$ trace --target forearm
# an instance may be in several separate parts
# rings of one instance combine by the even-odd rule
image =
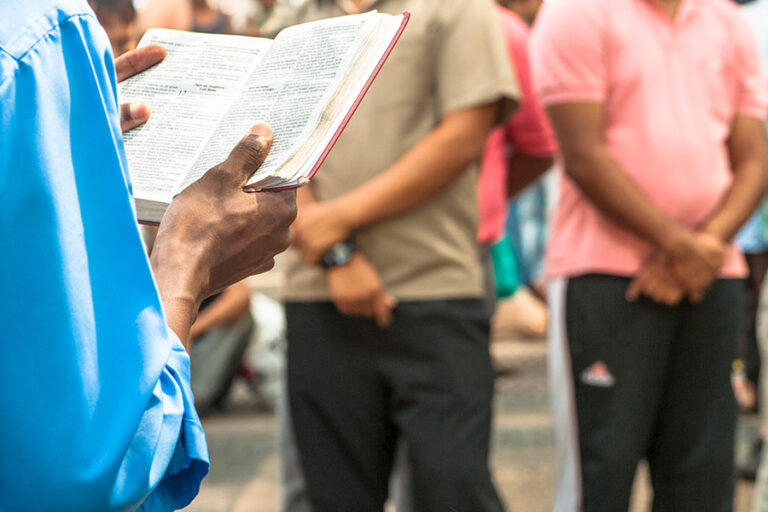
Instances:
[[[186,349],[189,350],[189,336],[191,327],[194,322],[199,306],[187,299],[180,297],[165,299],[161,297],[163,307],[166,319],[168,325],[179,338]]]
[[[766,170],[764,163],[752,162],[748,165],[745,165],[735,173],[734,180],[723,201],[715,213],[704,225],[701,229],[715,235],[723,241],[731,240],[754,212],[764,195],[766,184],[765,174]]]
[[[448,186],[474,161],[480,158],[486,138],[491,128],[498,107],[494,104],[472,109],[444,122],[415,146],[386,171],[354,190],[336,200],[338,206],[348,219],[353,230],[402,213],[422,205]]]
[[[189,349],[189,337],[190,329],[196,318],[200,304],[203,299],[202,291],[205,287],[203,282],[199,279],[203,272],[197,272],[189,262],[195,260],[194,256],[178,247],[176,249],[160,244],[155,246],[150,258],[150,263],[160,296],[167,324],[177,335],[186,349]]]
[[[577,184],[588,199],[602,212],[611,219],[662,250],[670,250],[681,230],[685,228],[667,216],[655,205],[650,201],[618,164],[602,147],[597,147],[565,161],[566,172]]]
[[[733,175],[733,180],[719,207],[701,228],[724,241],[731,240],[756,209],[764,195],[766,190],[766,142],[762,121],[740,115],[735,121],[732,133],[728,142],[728,146]]]
[[[519,152],[516,152],[509,158],[507,186],[508,197],[512,198],[517,195],[541,177],[553,164],[553,158],[548,156],[544,157],[531,155]]]

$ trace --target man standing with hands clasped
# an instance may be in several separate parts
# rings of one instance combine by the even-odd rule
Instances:
[[[389,477],[398,437],[407,444],[415,511],[501,511],[488,466],[493,376],[489,352],[489,319],[484,303],[477,229],[476,181],[479,161],[488,132],[518,93],[492,0],[451,0],[311,0],[298,9],[292,23],[375,9],[387,13],[412,12],[409,25],[347,128],[311,185],[299,191],[299,215],[293,229],[295,246],[287,265],[288,377],[290,411],[313,512],[364,512],[382,509],[387,496]]]
[[[162,59],[166,52],[156,45],[126,54],[113,64],[109,41],[85,0],[31,0],[0,3],[0,233],[0,298],[1,308],[0,420],[0,511],[103,512],[133,510],[164,512],[184,507],[194,498],[209,466],[204,434],[193,405],[189,379],[189,359],[183,345],[202,299],[249,275],[270,269],[274,255],[288,246],[288,227],[295,215],[295,193],[245,194],[240,187],[265,159],[273,137],[268,126],[258,125],[237,144],[228,158],[179,195],[164,215],[150,259],[145,255],[136,222],[120,132],[145,122],[148,115],[145,105],[117,105],[115,82],[145,69]]]
[[[736,407],[730,384],[730,365],[735,355],[743,307],[745,262],[730,241],[761,199],[766,183],[764,120],[767,102],[753,34],[733,3],[716,0],[571,0],[544,5],[534,30],[531,55],[536,88],[554,126],[562,154],[560,200],[555,214],[547,262],[552,313],[550,374],[559,455],[556,512],[627,510],[638,460],[648,459],[653,486],[655,511],[727,511],[733,507],[733,453]]]

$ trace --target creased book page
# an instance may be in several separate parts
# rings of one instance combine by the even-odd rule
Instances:
[[[273,43],[269,40],[236,36],[208,35],[161,29],[150,29],[142,39],[141,46],[158,43],[167,49],[168,55],[165,60],[147,71],[122,83],[119,96],[121,102],[142,101],[150,107],[150,122],[125,134],[126,152],[135,193],[145,199],[167,202],[178,191],[179,185],[191,167],[201,147],[210,136],[259,59]]]
[[[275,139],[267,160],[249,182],[253,182],[271,174],[286,160],[316,125],[325,106],[338,88],[369,30],[375,25],[376,13],[349,16],[293,27],[282,31],[245,85],[244,92],[236,99],[202,152],[180,189],[185,188],[221,159],[254,124],[264,122],[273,129]]]
[[[360,94],[364,89],[370,78],[375,72],[389,48],[388,44],[395,38],[403,23],[403,16],[395,16],[382,18],[368,34],[362,48],[357,52],[345,77],[339,85],[337,92],[330,98],[316,124],[316,129],[312,130],[302,142],[300,146],[277,170],[277,177],[259,184],[255,189],[266,188],[285,183],[301,185],[302,178],[306,179],[331,143],[339,128],[343,126],[345,116],[353,111]]]

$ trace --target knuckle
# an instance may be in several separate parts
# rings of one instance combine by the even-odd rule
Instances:
[[[207,187],[215,189],[229,178],[230,172],[226,165],[222,164],[219,164],[208,170],[198,181],[205,184]]]

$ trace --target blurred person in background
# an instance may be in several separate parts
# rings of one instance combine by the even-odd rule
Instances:
[[[222,3],[230,11],[234,31],[241,34],[260,37],[273,37],[278,29],[284,26],[282,19],[294,9],[301,0],[230,0]]]
[[[498,333],[538,337],[546,335],[546,306],[542,301],[541,273],[547,222],[546,182],[539,178],[552,166],[556,145],[552,131],[543,109],[532,91],[527,53],[529,28],[541,4],[540,0],[516,0],[500,2],[499,14],[521,88],[521,108],[505,125],[494,130],[487,143],[480,183],[481,224],[478,238],[482,245],[490,245],[499,298],[513,297],[502,305],[503,313],[495,324]]]
[[[88,0],[98,20],[108,35],[115,58],[135,48],[138,40],[138,35],[136,23],[137,15],[132,0]]]
[[[224,34],[230,34],[232,31],[230,16],[226,13],[217,5],[212,4],[210,0],[191,0],[193,12],[193,16],[192,31],[197,32]]]
[[[517,13],[499,5],[497,12],[513,69],[516,75],[520,91],[518,108],[504,124],[493,129],[485,144],[477,194],[479,209],[478,241],[485,252],[483,259],[485,263],[485,283],[489,316],[494,313],[497,289],[508,278],[502,274],[510,271],[497,255],[504,250],[501,246],[508,200],[535,181],[552,166],[556,145],[554,135],[542,106],[533,93],[528,60],[528,47],[529,27]],[[411,499],[411,475],[406,447],[397,456],[392,488],[394,508],[396,512],[409,512],[413,510]]]
[[[133,0],[138,14],[138,24],[139,34],[143,34],[148,28],[166,28],[180,30],[191,30],[194,24],[194,15],[192,2],[189,0]]]
[[[251,292],[246,282],[242,281],[229,287],[220,294],[212,296],[201,304],[198,316],[190,331],[191,344],[190,349],[191,385],[195,400],[195,405],[202,417],[214,410],[224,409],[226,398],[235,379],[240,373],[246,351],[254,333],[255,325],[250,309],[251,303]]]
[[[768,200],[764,200],[757,212],[742,229],[736,237],[736,243],[744,251],[749,270],[747,282],[747,305],[745,329],[740,340],[739,360],[734,362],[735,369],[733,379],[734,390],[741,409],[747,413],[762,408],[763,400],[759,399],[758,384],[761,380],[761,354],[757,334],[757,313],[760,294],[768,267]],[[768,24],[768,0],[737,0],[744,16],[756,35],[763,69],[768,71],[768,33],[765,29]],[[763,425],[758,437],[754,442],[748,456],[739,467],[739,476],[749,480],[754,480],[761,461],[766,429]],[[768,80],[764,86],[768,91]],[[762,416],[765,412],[760,410]]]
[[[247,195],[238,186],[263,162],[273,138],[268,126],[256,126],[235,146],[228,159],[176,197],[164,216],[150,259],[145,255],[137,227],[121,134],[147,120],[146,105],[117,105],[115,83],[160,62],[166,52],[156,45],[131,52],[113,62],[107,38],[85,1],[31,0],[18,4],[0,3],[0,117],[4,128],[0,137],[0,178],[7,193],[0,214],[4,260],[0,285],[3,356],[0,360],[0,408],[5,413],[0,428],[7,463],[0,465],[0,510],[70,511],[175,510],[192,501],[208,468],[207,448],[189,388],[189,364],[185,347],[200,301],[246,275],[270,269],[274,255],[288,245],[288,227],[295,215],[295,193]],[[217,220],[219,214],[251,228],[245,233]]]
[[[258,27],[259,34],[268,34],[274,30],[276,21],[279,16],[279,5],[277,0],[256,0],[254,3],[256,7],[256,11],[252,19],[252,22],[254,26]]]
[[[742,324],[746,263],[732,240],[762,199],[766,185],[765,115],[767,93],[753,34],[733,3],[716,0],[574,0],[545,4],[537,20],[530,47],[535,86],[555,129],[562,155],[560,193],[547,255],[551,317],[550,377],[558,450],[556,512],[627,510],[638,460],[648,458],[655,511],[724,511],[733,509],[733,461],[736,407],[729,376]]]
[[[498,0],[499,4],[517,14],[527,25],[532,26],[542,4],[542,0]]]
[[[482,274],[477,243],[476,179],[479,161],[488,133],[517,92],[492,1],[427,0],[331,1],[313,0],[298,8],[291,20],[296,23],[375,9],[386,13],[413,12],[410,24],[314,182],[301,190],[301,215],[294,227],[295,249],[287,260],[286,279],[289,407],[312,510],[316,512],[381,510],[388,494],[388,484],[398,439],[405,440],[412,477],[412,503],[415,511],[473,510],[478,512],[503,510],[488,467],[493,377],[489,351],[489,317],[483,302]]]

